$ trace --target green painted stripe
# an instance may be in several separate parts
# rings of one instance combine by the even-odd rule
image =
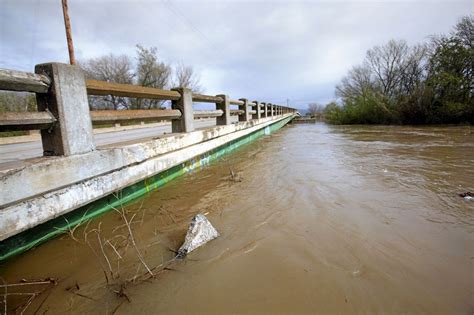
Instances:
[[[271,133],[279,129],[289,122],[294,117],[288,117],[240,138],[223,145],[199,156],[197,156],[183,163],[123,189],[118,193],[119,199],[116,194],[112,194],[100,199],[80,208],[6,239],[0,243],[0,262],[33,248],[50,239],[66,232],[70,229],[110,210],[130,203],[150,192],[164,185],[177,177],[208,164],[233,151],[243,145],[249,143],[263,135]]]

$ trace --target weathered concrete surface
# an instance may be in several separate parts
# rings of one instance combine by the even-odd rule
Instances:
[[[244,110],[244,114],[243,115],[239,115],[239,121],[245,122],[250,120],[251,118],[250,110],[249,107],[249,103],[247,99],[241,98],[242,99],[238,99],[243,102],[242,109]]]
[[[49,111],[56,117],[57,121],[50,130],[42,130],[41,133],[44,155],[62,155],[67,156],[89,152],[95,149],[92,128],[92,124],[89,112],[89,105],[84,75],[81,67],[57,63],[40,64],[35,67],[35,72],[41,74],[46,74],[51,80],[50,93],[36,95],[38,107],[38,111]]]
[[[216,108],[217,110],[221,110],[223,111],[223,115],[219,117],[216,118],[216,124],[219,125],[228,125],[231,123],[230,106],[230,99],[228,95],[216,95],[224,100],[220,103],[216,103]]]
[[[193,95],[191,90],[187,88],[177,88],[172,90],[181,93],[181,98],[178,100],[172,100],[172,109],[177,109],[181,111],[182,115],[180,119],[172,119],[172,133],[186,132],[190,132],[194,130],[194,126],[193,103],[192,95]]]
[[[268,107],[266,103],[262,103],[263,107],[263,110],[262,117],[266,118],[267,116],[268,118]]]
[[[261,117],[261,103],[257,102],[259,101],[254,101],[255,105],[255,113],[252,115],[252,119],[260,119]]]
[[[204,245],[210,241],[220,236],[219,232],[215,229],[206,217],[202,214],[197,214],[192,220],[189,226],[184,242],[178,251],[177,258],[182,259],[189,253],[198,248]]]
[[[175,166],[227,143],[242,137],[292,115],[288,114],[284,116],[250,121],[226,126],[219,126],[205,130],[199,130],[193,132],[126,146],[95,151],[85,154],[55,159],[53,163],[41,163],[5,173],[0,179],[1,198],[0,215],[0,241],[20,232],[78,208],[100,198]]]

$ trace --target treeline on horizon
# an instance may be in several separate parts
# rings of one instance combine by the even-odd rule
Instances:
[[[340,102],[330,102],[324,109],[325,121],[334,124],[447,124],[474,123],[474,16],[463,16],[449,35],[433,36],[428,42],[410,46],[403,40],[391,40],[384,45],[374,47],[368,51],[362,64],[353,67],[336,87],[336,96]]]
[[[200,78],[192,66],[188,66],[181,64],[174,66],[159,60],[157,49],[154,47],[147,48],[140,45],[136,45],[136,53],[135,58],[127,55],[118,55],[110,54],[81,61],[77,64],[83,69],[86,78],[110,82],[126,84],[133,84],[141,86],[164,89],[168,89],[178,87],[187,87],[198,93],[204,91],[200,84]],[[162,108],[164,101],[151,99],[140,99],[108,95],[106,96],[89,96],[89,105],[91,110],[106,109],[141,109]],[[9,111],[37,111],[35,94],[30,93],[0,92],[0,112]]]

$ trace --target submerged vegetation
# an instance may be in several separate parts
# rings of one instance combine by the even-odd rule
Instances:
[[[443,124],[474,123],[474,16],[465,16],[459,21],[450,34],[431,38],[428,43],[419,44],[411,47],[403,40],[392,40],[384,45],[375,47],[367,51],[366,57],[362,64],[353,67],[336,88],[336,96],[340,99],[340,104],[333,102],[327,105],[324,112],[325,119],[332,124]]]

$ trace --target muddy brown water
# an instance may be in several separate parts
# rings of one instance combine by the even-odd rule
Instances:
[[[131,226],[137,246],[155,277],[148,279],[144,265],[140,263],[120,213],[111,212],[12,260],[0,267],[2,278],[9,284],[51,277],[58,280],[56,285],[46,287],[27,285],[9,288],[10,292],[43,292],[32,300],[25,313],[50,314],[70,313],[127,314],[226,314],[233,313],[276,314],[420,314],[472,314],[474,310],[474,202],[458,197],[459,192],[474,191],[474,135],[470,127],[404,127],[330,126],[323,124],[292,125],[252,143],[202,169],[196,170],[174,181],[124,209]],[[170,261],[183,238],[189,221],[197,213],[204,213],[221,233],[221,237],[192,253],[183,261]],[[8,310],[24,308],[29,295],[7,295]],[[237,178],[230,179],[229,168],[236,173]]]

